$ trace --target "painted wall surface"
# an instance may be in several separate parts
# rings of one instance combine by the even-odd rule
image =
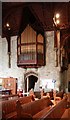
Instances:
[[[44,82],[45,78],[47,80],[48,79],[50,83],[50,80],[56,80],[55,85],[55,89],[57,89],[58,90],[60,83],[59,69],[59,65],[58,67],[55,67],[55,56],[54,43],[54,33],[52,30],[51,32],[49,31],[45,33],[46,39],[46,63],[45,67],[41,67],[38,71],[40,75],[40,82],[41,84],[43,80]]]
[[[40,88],[38,87],[42,86],[44,86],[42,85],[47,83],[44,81],[56,80],[55,85],[55,89],[59,90],[59,87],[61,82],[60,75],[60,71],[59,66],[57,67],[55,67],[55,57],[54,42],[54,33],[53,31],[49,31],[45,33],[46,41],[46,65],[41,67],[37,69],[33,68],[30,68],[26,69],[17,67],[17,36],[11,37],[11,67],[10,69],[8,63],[9,61],[8,52],[7,50],[8,46],[6,38],[1,38],[0,36],[0,78],[2,78],[13,77],[18,79],[18,88],[20,88],[24,89],[24,85],[25,83],[24,79],[24,75],[26,72],[33,71],[37,73],[38,73],[38,80],[36,84],[35,85],[35,91],[40,90]],[[68,80],[70,76],[69,74],[69,70],[68,72],[68,76],[67,74],[68,78],[67,78]]]
[[[0,78],[4,78],[11,77],[19,79],[18,80],[18,87],[21,88],[22,88],[22,84],[21,83],[23,82],[24,78],[24,69],[20,68],[17,67],[17,37],[15,36],[16,37],[12,37],[11,40],[11,68],[9,68],[9,63],[8,48],[8,44],[6,38],[2,38],[2,40],[0,37],[0,64],[1,62],[0,67]]]

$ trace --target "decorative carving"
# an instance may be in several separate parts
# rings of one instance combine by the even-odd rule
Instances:
[[[17,46],[18,46],[17,52],[18,54],[18,66],[26,68],[25,67],[27,68],[28,67],[38,67],[44,65],[45,61],[44,60],[44,37],[39,31],[39,33],[35,31],[34,30],[30,25],[27,25],[27,27],[25,29],[18,38]]]

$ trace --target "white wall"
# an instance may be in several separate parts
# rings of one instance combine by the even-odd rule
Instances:
[[[51,79],[54,80],[56,80],[55,87],[55,89],[59,90],[58,89],[60,84],[59,71],[59,66],[57,67],[55,67],[55,56],[54,43],[54,32],[53,31],[49,31],[45,33],[46,39],[46,66],[45,67],[41,67],[38,71],[39,72],[41,81],[44,81],[46,78],[46,80],[49,79],[49,83]]]
[[[46,65],[41,67],[37,69],[33,68],[28,68],[27,70],[22,68],[17,67],[17,36],[12,37],[11,40],[11,68],[9,68],[8,63],[8,55],[7,48],[8,46],[6,38],[1,38],[0,36],[0,77],[13,77],[18,79],[18,86],[19,88],[23,88],[24,90],[23,86],[24,88],[24,76],[25,72],[29,71],[33,71],[37,73],[38,73],[38,80],[36,84],[35,85],[35,90],[39,90],[39,88],[42,84],[44,82],[41,82],[46,80],[44,79],[48,80],[47,79],[51,80],[50,79],[54,80],[52,79],[56,80],[55,86],[55,90],[56,88],[58,91],[60,84],[60,77],[59,66],[57,67],[55,67],[55,57],[54,42],[54,33],[53,31],[49,31],[45,33],[46,39]]]
[[[16,37],[12,37],[11,40],[11,67],[10,69],[8,63],[9,65],[8,61],[9,63],[8,59],[9,61],[8,54],[8,49],[7,51],[8,46],[6,38],[2,38],[2,40],[0,37],[0,57],[1,55],[0,60],[0,64],[1,62],[0,67],[0,77],[2,78],[13,77],[18,79],[18,87],[22,87],[22,85],[21,84],[24,79],[24,74],[23,76],[24,72],[24,69],[20,68],[17,67],[17,37],[15,36]]]

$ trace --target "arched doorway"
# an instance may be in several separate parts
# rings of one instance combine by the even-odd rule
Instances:
[[[30,71],[31,72],[27,72],[24,76],[25,80],[25,92],[28,92],[32,87],[34,90],[35,84],[37,82],[38,78],[38,74],[34,72]]]

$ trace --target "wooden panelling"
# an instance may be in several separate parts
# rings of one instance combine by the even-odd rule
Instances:
[[[5,89],[10,89],[12,94],[16,94],[17,90],[17,79],[15,78],[2,78],[2,88]]]

